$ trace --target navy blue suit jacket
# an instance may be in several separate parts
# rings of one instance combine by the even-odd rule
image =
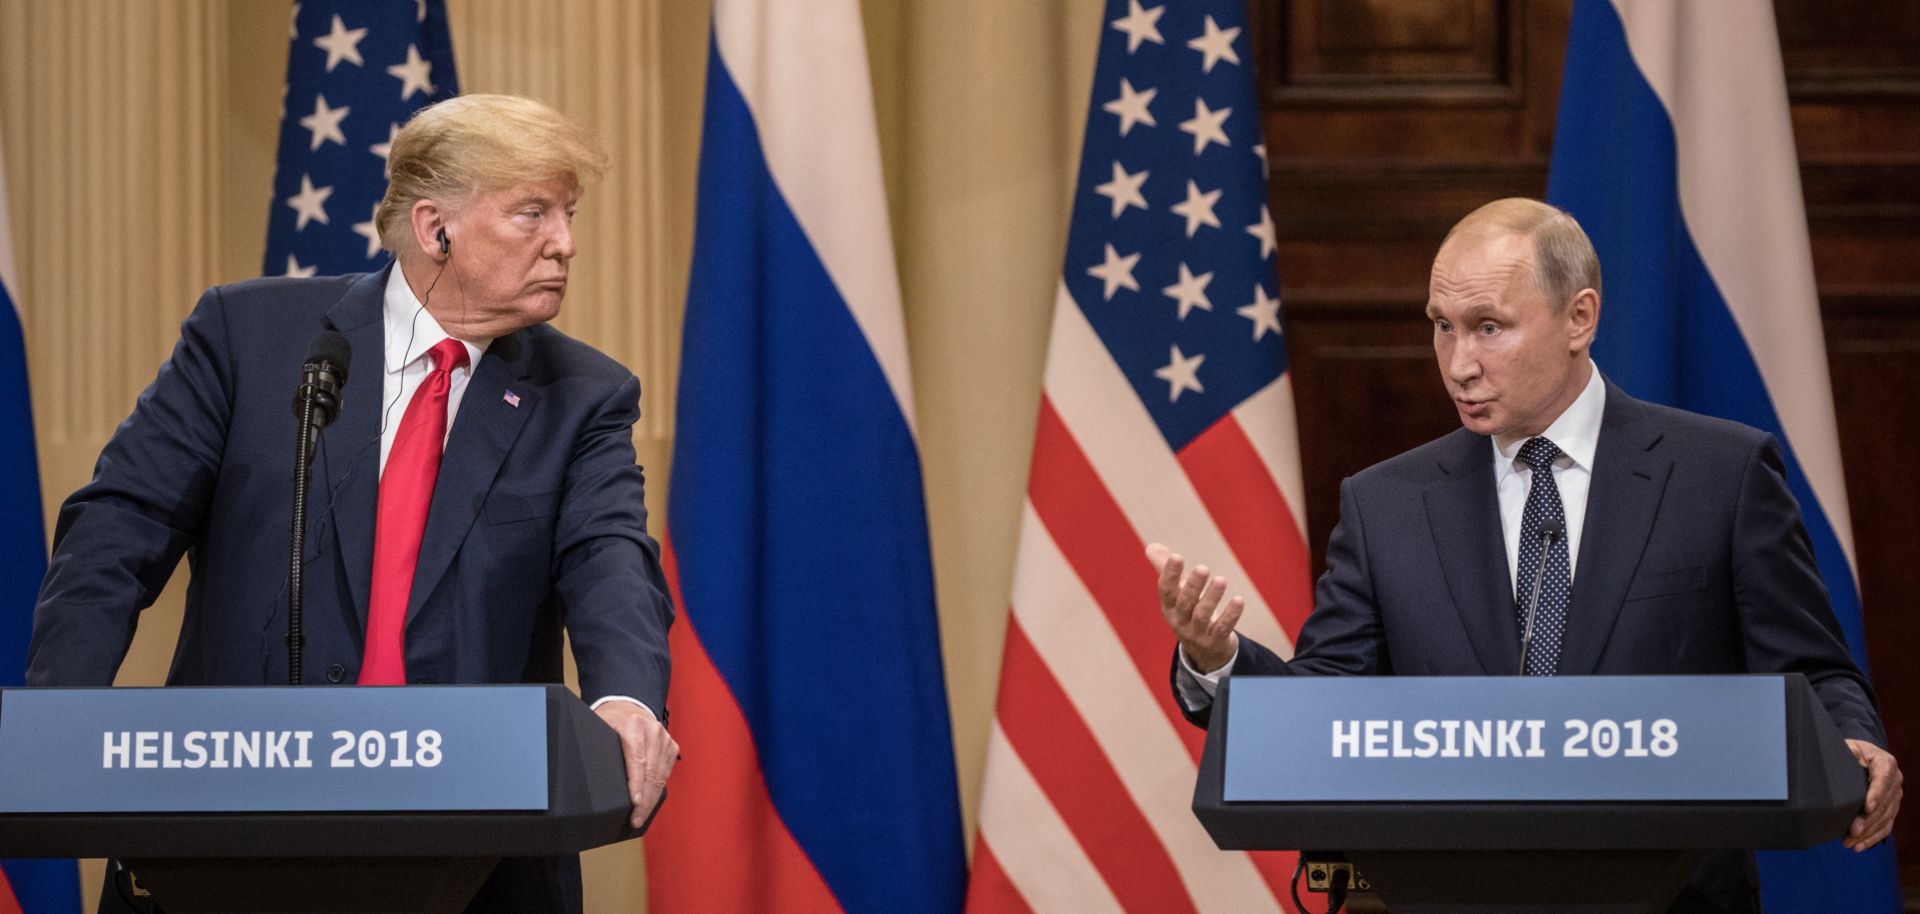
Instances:
[[[314,466],[306,569],[304,678],[311,683],[353,683],[362,657],[371,576],[381,422],[398,422],[406,404],[382,404],[383,296],[387,273],[315,279],[261,279],[208,290],[185,322],[174,353],[100,455],[94,478],[63,504],[36,616],[27,677],[29,685],[108,685],[125,655],[140,611],[153,601],[185,553],[192,568],[184,621],[168,680],[172,684],[241,685],[286,683],[286,586],[295,421],[289,407],[309,341],[320,330],[345,334],[355,355],[337,421],[321,435]],[[629,695],[664,715],[669,671],[666,634],[672,615],[655,543],[647,534],[642,479],[630,438],[638,413],[639,382],[618,363],[548,326],[538,324],[495,340],[476,364],[446,444],[407,610],[405,645],[408,680],[417,683],[560,682],[562,629],[571,632],[584,698]]]
[[[1559,675],[1804,673],[1844,736],[1886,745],[1873,692],[1851,659],[1832,611],[1774,438],[1747,426],[1634,400],[1609,382],[1558,670]],[[1490,441],[1462,429],[1364,470],[1342,483],[1340,512],[1310,615],[1298,635],[1292,661],[1243,636],[1230,675],[1519,675],[1521,664],[1519,622],[1502,533]],[[1733,851],[1710,853],[1672,911],[1757,910],[1752,855]],[[1212,706],[1188,709],[1176,699],[1190,721],[1205,727]]]
[[[1751,427],[1635,400],[1609,382],[1558,671],[1559,675],[1805,673],[1844,736],[1885,744],[1871,688],[1851,659],[1831,609],[1774,439]],[[1463,429],[1364,470],[1342,484],[1340,517],[1328,544],[1326,570],[1317,583],[1314,611],[1301,628],[1291,662],[1243,636],[1232,674],[1516,675],[1520,672],[1519,623],[1502,534],[1490,439]],[[1208,708],[1187,715],[1204,726]]]

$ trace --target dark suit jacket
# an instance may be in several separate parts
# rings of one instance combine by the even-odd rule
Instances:
[[[195,685],[285,684],[286,585],[295,422],[289,408],[310,338],[328,328],[346,335],[355,354],[338,420],[321,435],[313,472],[304,609],[304,680],[316,684],[355,682],[362,656],[371,578],[381,420],[397,423],[405,404],[382,404],[384,273],[313,279],[262,279],[209,289],[184,323],[176,350],[100,455],[94,478],[64,503],[36,613],[27,680],[31,686],[110,685],[134,634],[138,613],[153,601],[185,553],[192,571],[182,629],[168,682]],[[412,683],[542,683],[562,680],[561,629],[571,633],[585,699],[618,694],[641,700],[664,717],[669,670],[666,633],[672,616],[655,542],[647,535],[642,476],[630,439],[638,413],[639,382],[619,364],[548,326],[538,325],[495,339],[475,366],[447,441],[407,610],[406,669]]]
[[[1845,737],[1885,743],[1872,690],[1846,652],[1773,438],[1750,427],[1635,400],[1609,382],[1558,671],[1559,675],[1804,673]],[[1231,674],[1517,675],[1520,670],[1519,626],[1501,527],[1490,439],[1463,429],[1362,471],[1342,484],[1340,517],[1328,544],[1326,570],[1317,583],[1314,611],[1303,625],[1290,663],[1244,636]],[[1211,708],[1184,709],[1190,719],[1204,727]]]

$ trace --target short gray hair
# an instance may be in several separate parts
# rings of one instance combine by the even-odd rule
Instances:
[[[1590,239],[1575,219],[1565,211],[1544,202],[1528,198],[1513,197],[1493,201],[1478,208],[1458,222],[1448,233],[1442,247],[1456,236],[1469,235],[1484,237],[1513,236],[1532,239],[1535,247],[1535,281],[1555,313],[1560,313],[1582,289],[1591,288],[1599,295],[1601,288],[1601,272],[1598,258]]]

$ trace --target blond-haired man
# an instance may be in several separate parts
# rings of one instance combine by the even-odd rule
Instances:
[[[669,667],[666,634],[672,615],[655,543],[647,534],[642,475],[631,442],[640,390],[631,371],[547,324],[560,310],[576,245],[571,222],[585,183],[603,171],[606,158],[586,131],[546,106],[525,98],[472,94],[423,109],[393,138],[390,187],[375,217],[395,264],[377,273],[312,279],[262,279],[209,289],[186,320],[174,353],[103,451],[93,479],[63,504],[35,620],[27,681],[33,685],[109,685],[129,646],[140,610],[151,603],[184,553],[194,572],[169,682],[199,686],[285,683],[286,561],[295,431],[287,406],[310,339],[324,330],[344,334],[354,354],[338,420],[324,432],[314,465],[306,573],[304,677],[311,684],[560,682],[562,630],[571,635],[583,695],[623,740],[636,826],[658,802],[677,750],[663,726]],[[578,911],[581,905],[577,860],[503,860],[470,911]]]

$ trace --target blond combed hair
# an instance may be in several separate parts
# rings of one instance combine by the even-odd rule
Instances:
[[[413,244],[411,212],[417,202],[428,199],[452,211],[462,208],[476,195],[513,186],[527,180],[571,179],[577,186],[601,176],[609,161],[590,131],[541,102],[518,96],[474,93],[449,99],[419,110],[393,138],[389,152],[390,182],[374,214],[383,247],[397,253]]]
[[[1478,208],[1457,223],[1442,242],[1442,248],[1457,236],[1490,237],[1508,235],[1533,240],[1535,249],[1534,280],[1555,313],[1561,313],[1581,290],[1591,288],[1599,295],[1601,288],[1601,271],[1597,254],[1588,235],[1571,215],[1552,205],[1531,198],[1513,197],[1493,201]]]

